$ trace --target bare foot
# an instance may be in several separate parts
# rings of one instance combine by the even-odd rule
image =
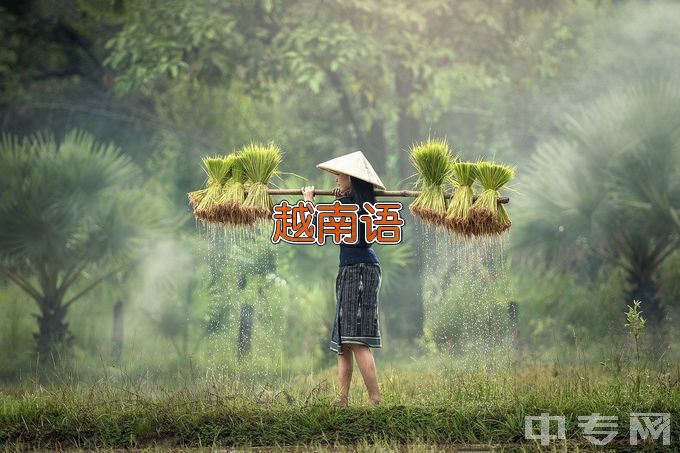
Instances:
[[[347,407],[348,405],[348,397],[344,397],[340,396],[334,401],[333,405],[339,407]]]
[[[381,400],[378,396],[378,398],[371,398],[369,404],[372,406],[376,406],[381,404]]]

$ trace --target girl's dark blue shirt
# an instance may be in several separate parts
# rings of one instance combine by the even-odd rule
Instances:
[[[340,249],[339,266],[345,266],[360,263],[372,263],[379,264],[378,258],[370,243],[367,243],[365,239],[365,224],[359,220],[357,224],[358,234],[358,240],[356,244],[348,244],[340,243]],[[356,204],[352,196],[343,196],[337,199],[343,204]],[[361,205],[357,216],[367,213]]]
[[[339,266],[345,266],[360,263],[369,263],[380,264],[377,256],[370,243],[367,243],[365,239],[365,224],[359,220],[357,226],[358,232],[358,241],[354,244],[339,244],[340,248]],[[335,199],[342,204],[356,204],[353,197],[351,196],[342,196]],[[356,217],[358,217],[366,212],[361,205]],[[313,220],[313,224],[318,227],[316,215]]]

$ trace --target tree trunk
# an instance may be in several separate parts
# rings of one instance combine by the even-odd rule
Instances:
[[[523,351],[522,350],[520,339],[519,318],[519,304],[515,301],[509,301],[508,304],[508,313],[510,332],[511,340],[514,347],[514,350],[519,359],[521,360]]]
[[[368,155],[371,156],[369,159],[378,175],[384,175],[387,169],[387,142],[385,137],[384,124],[384,120],[380,119],[380,120],[377,119],[372,122],[368,135],[370,149],[366,150]]]
[[[64,321],[68,310],[58,301],[48,300],[44,300],[41,310],[39,315],[34,315],[38,323],[38,332],[34,334],[37,351],[39,356],[38,361],[45,364],[58,364],[62,354],[72,345],[73,337],[68,330],[68,323]]]
[[[413,87],[414,83],[413,76],[410,70],[401,66],[396,73],[396,87],[398,103],[398,120],[397,131],[399,143],[399,163],[400,179],[404,179],[413,174],[415,170],[410,162],[408,153],[412,144],[421,138],[419,121],[408,113],[410,102],[410,97],[413,92]]]
[[[241,309],[238,337],[237,346],[237,357],[240,361],[251,351],[252,324],[253,326],[254,307],[250,304],[244,304]]]
[[[120,361],[123,346],[124,338],[123,309],[123,305],[122,301],[118,301],[113,308],[113,319],[112,342],[112,360],[116,363]]]
[[[252,326],[254,309],[252,305],[244,303],[241,308],[237,344],[237,359],[241,360],[250,352],[251,346]],[[244,291],[247,285],[247,277],[245,273],[240,273],[237,282],[237,286],[240,291]]]
[[[410,162],[408,154],[412,144],[420,138],[420,127],[417,119],[407,114],[414,83],[412,72],[407,68],[401,67],[397,69],[395,81],[399,107],[397,130],[399,145],[399,157],[398,162],[401,181],[413,174],[415,170]],[[415,272],[401,280],[396,294],[400,295],[401,302],[402,318],[408,320],[406,324],[400,326],[400,336],[413,340],[423,335],[424,313],[422,272]],[[424,269],[423,231],[421,222],[417,221],[408,209],[404,209],[402,214],[406,224],[405,233],[410,234],[413,240],[411,245],[414,249],[415,261],[414,269]],[[404,183],[410,188],[414,181],[409,180]]]

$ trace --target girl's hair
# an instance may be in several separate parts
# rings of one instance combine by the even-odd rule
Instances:
[[[350,194],[353,198],[355,203],[359,205],[359,210],[363,212],[363,203],[368,202],[372,204],[376,203],[373,184],[363,180],[354,177],[350,175],[351,187]]]

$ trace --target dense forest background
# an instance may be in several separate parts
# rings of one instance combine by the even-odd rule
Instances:
[[[443,269],[435,263],[448,261],[426,240],[422,225],[405,210],[404,244],[376,247],[385,273],[380,303],[384,348],[376,352],[377,360],[405,367],[436,351],[462,355],[463,323],[482,305],[516,317],[518,360],[577,360],[580,353],[595,360],[620,356],[630,344],[624,325],[627,306],[640,299],[649,330],[645,347],[652,359],[677,361],[680,282],[680,5],[673,2],[641,1],[429,0],[253,0],[231,1],[32,0],[0,5],[0,193],[0,380],[17,381],[40,365],[67,367],[86,379],[104,371],[164,375],[183,368],[242,370],[269,373],[326,368],[336,361],[329,347],[338,247],[271,246],[266,233],[237,238],[205,231],[192,217],[186,194],[204,184],[201,156],[229,153],[254,140],[277,143],[285,153],[277,187],[333,187],[333,176],[314,168],[317,163],[361,148],[390,189],[412,188],[414,170],[407,157],[411,145],[430,136],[445,137],[463,160],[491,159],[518,166],[508,209],[514,222],[502,256],[503,272],[493,272],[492,290],[456,285],[470,269]]]

